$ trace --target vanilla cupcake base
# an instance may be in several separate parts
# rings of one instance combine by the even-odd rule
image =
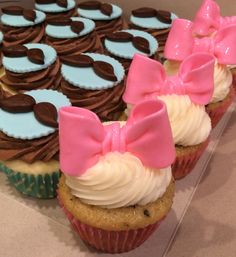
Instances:
[[[165,217],[171,208],[174,195],[174,180],[172,180],[164,195],[156,201],[144,206],[134,206],[112,209],[101,208],[83,203],[77,198],[72,195],[69,188],[65,183],[65,178],[63,174],[59,182],[58,195],[58,199],[62,208],[72,225],[72,226],[84,242],[103,252],[116,253],[127,252],[139,246],[155,231],[159,224]]]

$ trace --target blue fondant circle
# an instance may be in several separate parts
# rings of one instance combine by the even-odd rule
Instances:
[[[123,30],[121,31],[127,32],[135,36],[139,36],[144,38],[148,40],[149,41],[150,49],[150,54],[148,55],[145,53],[139,50],[133,46],[132,42],[116,42],[105,39],[105,46],[108,51],[115,56],[127,59],[132,59],[135,54],[138,53],[149,56],[151,56],[157,52],[158,47],[158,43],[156,39],[150,34],[149,33],[137,30]]]
[[[79,8],[77,9],[78,13],[80,16],[94,20],[112,20],[118,18],[122,15],[122,10],[119,6],[112,4],[113,10],[112,14],[109,16],[108,16],[104,14],[99,10],[87,10]]]
[[[171,27],[171,24],[164,23],[158,20],[156,17],[146,18],[134,17],[136,16],[131,15],[130,19],[131,23],[132,23],[137,26],[148,29],[166,29]],[[176,14],[172,13],[171,12],[171,17],[172,21],[177,18],[178,18]]]
[[[50,25],[50,24],[46,26],[46,34],[51,37],[56,38],[63,39],[72,38],[76,38],[84,36],[90,33],[94,30],[95,26],[95,24],[92,20],[84,18],[72,17],[71,19],[74,21],[79,21],[83,22],[84,26],[84,28],[79,34],[75,33],[72,31],[70,26],[58,26]]]
[[[29,140],[43,137],[55,132],[57,129],[42,124],[36,119],[33,112],[23,113],[10,113],[5,111],[0,108],[0,130],[8,136],[18,139]],[[71,104],[67,97],[61,93],[53,90],[49,90],[43,89],[45,90],[33,90],[25,93],[32,96],[36,101],[36,103],[44,102],[48,102],[53,104],[57,108],[58,112],[60,108],[64,106],[70,106]]]
[[[62,75],[66,81],[68,81],[71,85],[89,90],[100,90],[114,87],[122,81],[124,77],[125,73],[123,66],[116,60],[115,59],[105,55],[93,53],[87,53],[85,54],[91,57],[96,61],[104,61],[112,65],[114,69],[115,74],[118,80],[114,83],[113,81],[106,80],[98,76],[94,71],[92,67],[74,67],[67,65],[63,64],[62,67]]]
[[[0,30],[0,45],[2,43],[3,39],[3,34]]]
[[[40,11],[36,11],[35,9],[36,13],[36,20],[33,22],[26,19],[21,15],[13,15],[3,14],[1,17],[1,22],[5,25],[16,27],[27,27],[36,25],[41,23],[45,21],[46,16],[45,13],[44,13]]]
[[[37,4],[36,2],[35,7],[35,8],[41,11],[48,13],[57,13],[66,12],[74,8],[76,4],[74,0],[67,0],[68,2],[68,4],[67,8],[62,7],[57,4],[58,3],[46,4]]]
[[[31,43],[29,44],[25,44],[25,45],[28,49],[35,48],[41,49],[44,53],[45,59],[45,63],[42,65],[33,63],[26,57],[13,57],[15,58],[7,57],[3,56],[3,66],[8,70],[17,73],[24,73],[42,70],[48,67],[55,62],[57,58],[57,54],[55,50],[50,46],[45,44],[35,43]]]

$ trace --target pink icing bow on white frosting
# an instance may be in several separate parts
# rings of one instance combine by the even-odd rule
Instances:
[[[218,4],[213,0],[204,0],[202,5],[196,15],[194,20],[193,31],[195,35],[200,36],[208,36],[226,26],[235,24],[236,26],[236,16],[226,17],[222,17],[220,13],[220,8]]]
[[[209,37],[199,38],[194,37],[193,28],[193,24],[191,21],[182,19],[177,19],[173,21],[173,23],[165,47],[164,54],[167,59],[181,61],[193,53],[209,53],[214,55],[218,63],[227,65],[236,63],[236,25],[231,25],[224,28],[218,31],[213,37]]]
[[[64,107],[60,109],[59,116],[60,161],[61,170],[65,173],[72,176],[79,176],[86,172],[86,170],[96,164],[101,156],[109,152],[117,151],[122,153],[129,152],[140,159],[145,166],[155,168],[163,168],[171,165],[175,158],[175,150],[170,126],[165,106],[162,101],[145,101],[136,106],[133,110],[125,125],[121,127],[119,122],[115,122],[109,125],[103,125],[95,114],[88,110],[76,107]]]
[[[213,77],[214,71],[214,57],[209,54],[193,54],[182,62],[177,76],[167,76],[163,67],[159,62],[150,59],[142,55],[136,54],[134,57],[130,67],[126,85],[126,90],[123,97],[124,101],[134,105],[145,99],[156,99],[158,96],[172,94],[183,95],[187,95],[190,97],[191,101],[197,104],[204,105],[208,104],[213,94],[214,86],[214,81]]]

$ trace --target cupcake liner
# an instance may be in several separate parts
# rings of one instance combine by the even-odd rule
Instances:
[[[234,84],[231,88],[230,92],[226,98],[222,101],[218,103],[210,104],[206,106],[206,111],[210,117],[211,119],[212,124],[212,128],[215,128],[233,101],[235,96],[235,93]]]
[[[1,165],[0,163],[0,170],[2,170],[7,176],[11,184],[14,185],[17,190],[22,193],[28,196],[45,199],[54,198],[56,197],[57,184],[58,184],[60,176],[60,172],[58,171],[53,172],[49,174],[39,175],[33,175],[15,171],[9,168],[2,163]]]
[[[122,231],[109,231],[93,227],[86,224],[82,223],[78,220],[66,209],[61,200],[59,194],[58,196],[59,203],[70,222],[73,228],[79,235],[82,240],[87,244],[100,251],[108,253],[114,253],[112,254],[118,253],[127,252],[132,250],[138,247],[148,239],[151,235],[158,227],[162,220],[159,221],[144,228],[132,230]]]
[[[176,180],[184,178],[187,175],[193,170],[196,164],[200,158],[204,151],[208,145],[209,141],[209,139],[203,143],[199,145],[194,148],[188,150],[188,147],[182,151],[181,150],[181,154],[178,150],[178,146],[177,148],[175,161],[172,166],[172,172],[173,176]]]

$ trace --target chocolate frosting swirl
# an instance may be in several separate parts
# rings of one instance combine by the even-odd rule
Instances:
[[[124,81],[112,88],[101,90],[88,90],[73,86],[63,79],[62,80],[61,89],[63,93],[70,99],[72,105],[88,109],[96,113],[102,121],[111,121],[118,120],[125,109],[126,108],[125,104],[122,99],[123,94],[125,89]]]
[[[16,139],[8,136],[0,131],[0,161],[9,161],[19,159],[28,163],[32,163],[36,161],[49,161],[52,159],[59,160],[59,148],[58,131],[48,136],[39,139],[27,140]]]
[[[79,16],[77,15],[77,11],[76,8],[74,8],[66,12],[54,13],[46,13],[46,22],[50,20],[51,19],[60,18],[58,19],[63,18],[67,18]]]
[[[23,93],[23,92],[35,89],[58,89],[60,85],[61,81],[61,76],[60,69],[61,65],[59,59],[57,59],[55,63],[51,65],[47,68],[39,71],[34,72],[22,73],[16,73],[6,70],[6,74],[2,77],[0,79],[1,82],[8,87],[13,90],[19,93]]]
[[[82,37],[70,39],[59,39],[53,38],[49,36],[46,36],[45,41],[45,43],[52,46],[57,52],[59,56],[74,55],[80,54],[84,52],[92,52],[103,53],[103,47],[101,42],[100,39],[95,31],[89,34]]]
[[[10,46],[15,45],[30,43],[39,43],[43,39],[45,31],[45,25],[43,24],[38,24],[38,25],[27,27],[21,27],[21,28],[4,25],[0,25],[0,28],[4,34],[4,36],[3,45],[6,47]]]

